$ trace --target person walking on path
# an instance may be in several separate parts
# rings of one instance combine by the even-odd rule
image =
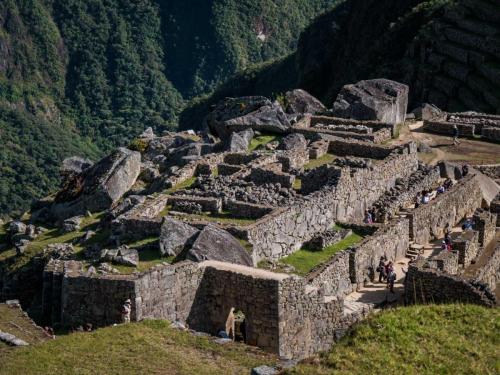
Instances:
[[[380,259],[379,264],[376,270],[379,272],[379,282],[381,283],[386,280],[387,275],[385,271],[385,261],[387,260],[385,256],[381,256]]]
[[[396,280],[397,276],[395,271],[392,269],[388,275],[387,278],[387,286],[392,294],[393,292],[394,294],[394,284]]]
[[[453,125],[453,143],[455,146],[460,144],[460,141],[458,139],[459,135],[459,131],[457,125]]]

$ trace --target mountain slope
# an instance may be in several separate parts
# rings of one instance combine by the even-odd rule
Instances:
[[[343,85],[365,79],[385,77],[410,85],[410,106],[415,106],[422,102],[432,102],[444,109],[452,111],[474,110],[492,113],[500,113],[500,11],[497,0],[403,0],[395,2],[391,0],[346,0],[331,11],[320,16],[302,33],[297,50],[285,60],[276,61],[272,66],[266,65],[252,69],[250,74],[240,74],[231,78],[211,96],[196,100],[180,115],[180,129],[201,127],[201,114],[222,97],[252,94],[278,94],[285,90],[297,87],[305,89],[330,106]],[[275,79],[269,75],[270,70],[279,78],[288,73],[287,80]],[[266,87],[261,84],[265,79]]]
[[[282,56],[295,48],[301,31],[316,15],[332,6],[336,0],[286,0],[278,2],[271,0],[193,0],[188,3],[178,0],[5,0],[0,3],[0,113],[2,120],[2,140],[14,144],[20,159],[15,161],[9,148],[0,148],[1,167],[11,171],[27,171],[33,168],[32,149],[45,144],[40,153],[41,160],[51,159],[50,163],[38,163],[39,172],[21,176],[0,175],[0,186],[4,186],[0,214],[25,208],[31,203],[29,198],[46,194],[56,186],[56,166],[64,157],[76,154],[95,157],[113,147],[123,144],[150,125],[157,131],[176,128],[178,115],[191,95],[206,93],[231,74],[251,64]],[[40,175],[49,176],[46,184],[37,184]],[[16,181],[28,181],[29,189]],[[57,149],[56,159],[52,160],[52,149]]]

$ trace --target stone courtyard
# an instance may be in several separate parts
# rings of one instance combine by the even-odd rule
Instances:
[[[45,325],[66,327],[110,325],[128,320],[163,319],[217,336],[234,310],[244,314],[244,341],[286,358],[300,359],[330,348],[349,328],[375,310],[403,303],[468,302],[495,307],[500,279],[500,249],[496,232],[500,210],[499,165],[463,168],[464,163],[425,164],[421,159],[421,144],[397,141],[407,113],[408,87],[390,80],[373,80],[345,86],[331,109],[301,105],[315,100],[302,90],[301,103],[287,108],[306,108],[311,112],[286,113],[279,104],[262,97],[229,98],[220,102],[205,119],[205,131],[156,134],[149,128],[126,148],[121,148],[94,164],[75,158],[68,159],[63,167],[61,189],[54,197],[34,203],[30,222],[12,221],[9,225],[10,240],[20,258],[45,233],[42,224],[55,223],[58,233],[79,233],[72,241],[46,246],[35,258],[42,271],[33,276],[40,285],[40,314]],[[473,113],[449,114],[439,111],[424,119],[423,130],[445,134],[457,123],[463,136],[498,141],[494,131],[500,128],[499,117]],[[380,258],[393,262],[396,278],[394,294],[377,278]],[[29,294],[21,293],[23,287],[13,281],[1,283],[0,299],[19,298],[27,306]],[[448,227],[451,233],[451,250],[438,248]],[[421,193],[429,195],[426,203],[415,200]],[[461,229],[466,218],[472,219],[471,228]],[[306,259],[297,265],[298,253]]]

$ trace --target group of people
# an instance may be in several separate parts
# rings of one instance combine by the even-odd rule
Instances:
[[[396,280],[397,276],[395,271],[393,261],[388,261],[387,263],[387,259],[385,256],[381,256],[380,259],[379,264],[376,270],[379,274],[379,283],[386,282],[387,286],[391,293],[394,293],[394,284]]]
[[[432,200],[434,195],[433,196],[432,190],[424,190],[421,192],[417,193],[416,197],[415,198],[415,208],[419,207],[422,204],[428,204]],[[449,178],[447,178],[436,190],[436,195],[445,193],[448,190],[453,186],[453,181]]]

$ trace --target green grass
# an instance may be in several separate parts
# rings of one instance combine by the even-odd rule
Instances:
[[[291,265],[295,268],[295,273],[302,276],[306,275],[309,272],[315,267],[327,261],[338,252],[346,249],[362,240],[362,236],[358,234],[354,233],[335,244],[327,247],[320,251],[311,251],[305,248],[301,249],[294,253],[280,260],[280,263]]]
[[[500,310],[469,305],[426,305],[399,308],[375,315],[362,323],[348,336],[343,339],[328,352],[320,356],[319,361],[303,363],[288,372],[290,374],[309,374],[313,375],[340,374],[364,375],[369,374],[465,374],[500,374]]]
[[[244,218],[237,218],[233,216],[231,212],[225,211],[217,214],[187,214],[175,218],[180,219],[186,218],[189,221],[200,221],[213,222],[223,224],[230,224],[234,225],[243,226],[249,225],[254,223],[258,220],[254,219]]]
[[[47,340],[47,336],[40,330],[34,327],[31,320],[25,316],[23,311],[19,309],[10,307],[5,304],[0,304],[0,331],[7,332],[31,344],[39,343]],[[0,361],[1,363],[2,347],[0,344]]]
[[[304,165],[304,170],[311,170],[320,167],[320,166],[332,163],[335,160],[336,156],[328,153],[317,159],[310,160],[307,164]]]
[[[300,178],[296,178],[294,181],[292,188],[295,190],[300,191],[302,186],[302,180]]]
[[[184,181],[170,188],[165,191],[165,194],[172,194],[180,190],[187,189],[191,187],[196,181],[197,178],[195,177],[190,177]]]
[[[56,243],[72,243],[76,238],[80,237],[88,230],[95,230],[98,223],[103,215],[103,213],[97,213],[99,214],[94,214],[90,217],[84,217],[80,226],[80,230],[67,233],[63,233],[60,228],[50,228],[39,236],[27,246],[25,253],[10,264],[9,269],[12,271],[18,269],[29,262],[32,258],[43,251],[48,245]],[[102,242],[110,234],[106,231],[98,233],[84,245],[88,245],[95,243]],[[9,249],[0,253],[0,263],[16,256],[15,248],[9,248]],[[73,245],[77,253],[83,249],[81,245]]]
[[[264,148],[265,145],[274,141],[278,141],[283,137],[279,135],[268,135],[262,134],[264,135],[260,135],[253,138],[249,146],[249,151],[253,151],[259,149]]]
[[[136,323],[100,329],[90,333],[76,333],[63,336],[43,344],[9,351],[1,358],[0,375],[21,374],[25,375],[36,374],[105,374],[109,375],[116,374],[124,375],[131,374],[249,374],[251,368],[264,364],[274,364],[277,360],[274,356],[264,353],[256,348],[234,343],[222,345],[214,343],[212,339],[205,337],[198,337],[188,333],[170,328],[167,321],[145,321],[140,323]]]

